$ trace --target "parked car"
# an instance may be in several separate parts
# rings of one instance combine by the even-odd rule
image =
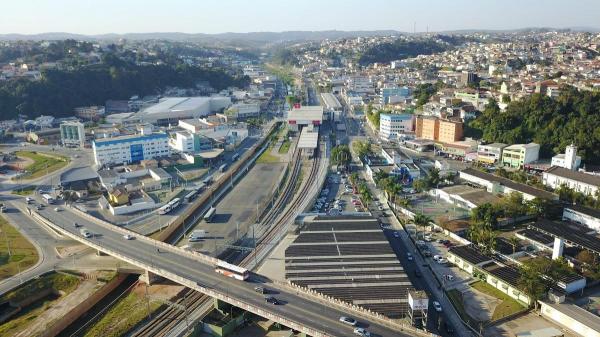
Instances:
[[[254,291],[259,292],[257,293],[263,294],[267,293],[266,289],[265,288],[261,286],[256,286],[258,287],[254,287]]]
[[[436,312],[442,312],[442,308],[441,304],[437,301],[433,301],[433,303],[432,303],[434,308]]]
[[[443,259],[443,256],[439,255],[434,255],[433,258],[435,261],[440,261],[438,260]]]
[[[355,326],[359,323],[354,319],[349,317],[345,317],[343,316],[339,318],[339,321],[345,324],[352,325],[350,326]]]
[[[454,280],[454,276],[449,274],[445,274],[444,277],[447,281],[452,281]]]
[[[438,260],[437,261],[438,264],[443,265],[447,263],[447,260],[443,258],[442,258]]]

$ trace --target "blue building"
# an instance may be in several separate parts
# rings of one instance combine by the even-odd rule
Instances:
[[[159,157],[170,156],[171,152],[169,145],[169,139],[166,133],[154,133],[142,132],[142,134],[130,135],[100,139],[94,140],[92,144],[95,162],[99,166],[125,164],[137,162],[148,159],[153,159]]]

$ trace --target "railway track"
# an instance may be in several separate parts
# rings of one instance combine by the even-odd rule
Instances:
[[[230,249],[222,254],[221,258],[231,263],[238,264],[243,267],[249,266],[257,255],[277,242],[276,237],[283,234],[280,232],[281,226],[289,222],[297,210],[306,200],[310,188],[318,177],[321,157],[322,156],[318,148],[308,178],[298,193],[295,194],[296,184],[302,168],[300,154],[295,150],[291,175],[281,195],[260,222],[259,227],[267,226],[266,231],[256,243],[256,247],[251,254],[245,254],[234,249]],[[158,314],[143,327],[128,335],[134,337],[154,336],[159,337],[164,336],[170,331],[191,312],[210,301],[210,297],[190,289],[185,289],[180,297],[168,308]],[[294,195],[298,195],[291,205],[287,207]],[[284,214],[279,217],[281,210],[285,210]]]

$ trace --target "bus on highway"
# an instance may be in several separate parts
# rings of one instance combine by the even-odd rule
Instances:
[[[177,208],[181,204],[181,200],[178,198],[176,198],[172,200],[167,204],[171,206],[171,210],[173,210]]]
[[[162,215],[166,214],[170,212],[172,208],[171,209],[171,205],[167,204],[158,209],[158,214]]]
[[[203,181],[203,184],[206,186],[210,185],[212,182],[212,176],[210,176],[206,177]]]
[[[215,268],[215,272],[222,274],[229,277],[244,281],[249,277],[249,271],[245,268],[230,264],[224,261],[219,261]]]
[[[202,183],[203,184],[199,184],[201,185],[195,189],[195,190],[198,195],[206,189],[206,184]]]
[[[223,173],[224,172],[226,171],[228,166],[227,164],[224,164],[219,167],[219,171]]]
[[[195,189],[195,190],[190,191],[184,198],[185,202],[189,203],[195,199],[198,194],[198,190]]]
[[[240,156],[239,153],[237,153],[233,155],[231,159],[233,161],[234,161],[238,160]]]
[[[42,198],[49,204],[54,204],[54,198],[48,194],[42,194]]]
[[[211,207],[206,213],[204,216],[204,220],[208,223],[210,223],[213,219],[216,214],[216,209],[215,207]]]

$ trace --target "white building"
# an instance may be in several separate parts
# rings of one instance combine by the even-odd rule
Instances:
[[[600,211],[595,209],[588,208],[577,205],[571,205],[564,208],[563,212],[562,219],[578,223],[584,225],[589,228],[595,231],[600,233]]]
[[[319,126],[322,124],[323,120],[324,110],[322,106],[303,106],[298,108],[294,108],[288,112],[288,118],[287,116],[288,124],[289,128],[294,131],[299,131],[300,128],[308,125]]]
[[[179,152],[190,153],[194,153],[194,136],[191,132],[187,131],[179,131],[174,134],[172,134],[169,140],[169,146],[173,149]]]
[[[197,118],[207,116],[216,112],[220,112],[231,105],[231,98],[222,96],[217,96],[213,97],[172,97],[161,99],[158,103],[143,109],[136,113],[134,117],[138,119],[143,123],[164,124],[172,122],[174,123],[181,119]]]
[[[151,127],[142,127],[139,134],[107,138],[94,140],[92,144],[95,162],[99,166],[129,163],[160,157],[168,156],[172,153],[169,144],[169,139],[166,133],[153,133]]]
[[[581,163],[581,157],[576,155],[577,151],[577,147],[572,144],[567,146],[564,154],[559,154],[553,157],[552,156],[551,165],[565,168],[570,170],[575,171],[580,167]]]
[[[414,116],[411,114],[380,114],[380,125],[379,129],[381,138],[389,140],[393,140],[398,139],[407,138],[408,134],[413,133],[414,120]]]
[[[85,143],[85,133],[84,124],[79,122],[64,122],[60,124],[60,131],[62,144],[65,146],[75,146],[84,147]]]
[[[600,188],[600,176],[593,175],[567,169],[562,167],[554,166],[542,173],[542,181],[545,185],[555,189],[559,188],[562,184],[578,192],[595,197],[597,196],[598,191]]]

